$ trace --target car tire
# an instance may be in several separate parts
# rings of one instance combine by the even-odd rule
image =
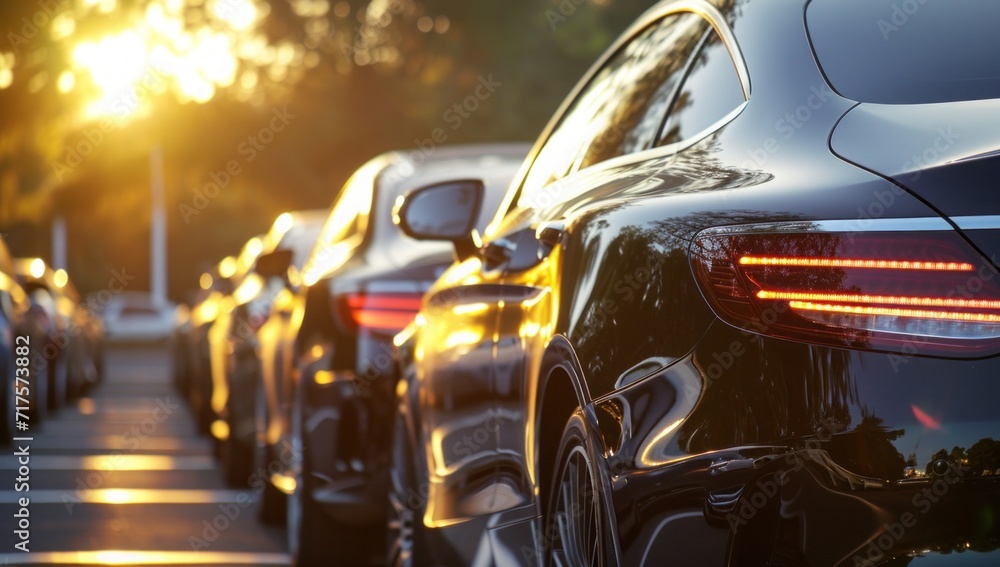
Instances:
[[[387,546],[386,563],[387,567],[418,567],[431,564],[422,518],[427,505],[416,472],[415,456],[405,421],[400,412],[396,412],[391,449],[391,460],[389,473],[390,483],[387,501]]]
[[[606,567],[616,565],[610,552],[612,539],[605,507],[602,484],[592,451],[594,445],[582,414],[578,410],[568,421],[562,435],[544,518],[545,565],[552,567],[572,566],[577,567]]]
[[[258,380],[257,392],[255,399],[255,417],[256,441],[253,474],[258,475],[263,483],[263,488],[260,497],[257,510],[259,520],[265,524],[274,525],[280,524],[285,520],[287,496],[274,486],[271,480],[272,463],[276,462],[267,437],[267,433],[270,423],[268,412],[268,405],[263,380]]]

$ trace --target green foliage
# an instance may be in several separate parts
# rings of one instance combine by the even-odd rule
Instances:
[[[198,272],[267,227],[282,210],[327,207],[352,169],[384,150],[413,148],[437,128],[444,128],[450,143],[533,140],[580,76],[624,28],[650,4],[636,0],[562,1],[423,0],[331,1],[325,11],[309,12],[286,0],[272,0],[257,30],[271,47],[293,44],[299,56],[284,75],[246,58],[240,60],[235,86],[217,89],[211,101],[201,104],[179,100],[175,88],[140,93],[151,110],[145,115],[112,118],[111,127],[81,160],[70,159],[75,149],[86,149],[102,121],[81,119],[82,99],[95,90],[79,72],[74,90],[65,94],[56,87],[61,73],[70,67],[75,44],[122,31],[159,0],[120,0],[112,13],[82,10],[77,2],[53,0],[75,18],[75,32],[56,41],[50,33],[52,14],[43,30],[22,45],[0,42],[0,55],[17,47],[12,86],[0,90],[0,225],[15,254],[48,256],[48,228],[53,215],[66,216],[71,234],[69,271],[84,292],[100,288],[111,269],[126,266],[138,275],[136,290],[148,284],[149,152],[162,147],[166,172],[171,296],[178,300],[196,283]],[[242,171],[196,215],[179,213],[234,159]],[[2,28],[19,34],[24,18],[36,17],[38,3],[5,2],[0,5]],[[274,110],[283,108],[297,117],[250,158],[246,144],[269,126]],[[501,85],[459,122],[449,112],[472,96],[484,78]],[[207,4],[188,1],[184,25],[205,25]],[[245,71],[254,71],[259,80],[249,92],[239,79]],[[372,4],[389,11],[391,18],[379,17]]]

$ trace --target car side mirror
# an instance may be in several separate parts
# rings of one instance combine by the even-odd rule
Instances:
[[[393,213],[393,220],[406,235],[418,240],[451,241],[454,245],[459,260],[473,256],[479,249],[478,235],[475,231],[475,224],[480,212],[484,194],[484,184],[478,180],[461,180],[436,184],[420,188],[397,200]]]
[[[286,275],[291,264],[292,256],[292,250],[281,249],[270,253],[259,256],[256,261],[256,265],[254,271],[258,274],[265,277],[275,277],[284,278]]]

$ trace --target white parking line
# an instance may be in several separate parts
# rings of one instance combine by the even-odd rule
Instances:
[[[249,491],[229,490],[165,489],[92,489],[80,491],[74,489],[58,490],[46,489],[40,490],[34,489],[29,493],[6,490],[0,491],[0,504],[17,503],[19,498],[29,497],[32,504],[58,504],[70,499],[75,503],[110,504],[122,505],[133,504],[209,504],[242,502],[247,503],[254,498]]]
[[[93,470],[126,471],[215,470],[215,464],[211,456],[179,456],[107,454],[103,455],[75,456],[48,455],[30,456],[30,470],[72,470],[89,471]],[[0,470],[16,470],[19,466],[17,458],[11,455],[0,456]]]
[[[34,440],[31,446],[31,450],[43,449],[47,451],[60,450],[86,450],[98,453],[105,453],[116,450],[141,451],[149,452],[154,451],[212,451],[211,443],[208,439],[197,437],[186,439],[178,437],[150,437],[140,440],[135,439],[122,435],[91,435],[68,438],[63,436],[53,437],[39,437]]]
[[[213,552],[207,551],[188,552],[184,551],[141,551],[102,550],[90,551],[33,552],[29,553],[0,555],[3,565],[53,564],[58,565],[130,565],[134,566],[149,565],[257,565],[261,566],[280,565],[290,565],[291,559],[288,554],[282,553]]]

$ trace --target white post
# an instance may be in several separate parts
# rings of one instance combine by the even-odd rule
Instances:
[[[152,151],[150,157],[151,192],[152,196],[151,227],[151,298],[157,304],[162,304],[166,302],[167,294],[166,221],[162,146],[157,145]]]
[[[52,262],[51,266],[55,269],[67,269],[67,234],[65,217],[61,215],[54,217],[52,228]]]

